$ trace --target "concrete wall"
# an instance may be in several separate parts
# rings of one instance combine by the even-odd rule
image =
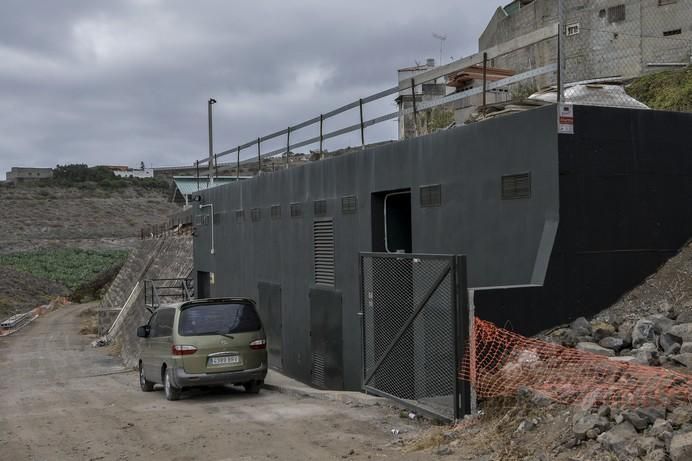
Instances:
[[[210,252],[212,226],[209,220],[199,219],[196,227],[194,249],[196,271],[215,273],[215,282],[211,287],[211,296],[245,296],[258,299],[258,283],[263,282],[280,285],[283,316],[283,368],[288,374],[309,382],[311,365],[310,334],[310,290],[316,287],[313,256],[313,221],[324,218],[313,216],[313,200],[327,200],[327,219],[333,219],[335,231],[335,292],[342,294],[342,317],[344,382],[345,388],[360,389],[361,354],[358,253],[373,250],[372,193],[410,188],[412,195],[411,207],[413,252],[467,254],[470,286],[542,284],[557,225],[558,207],[557,141],[555,107],[549,107],[366,150],[204,191],[202,204],[214,203],[215,255]],[[501,179],[503,175],[531,172],[532,190],[531,199],[501,200]],[[442,204],[438,207],[420,207],[420,186],[441,184]],[[341,197],[357,196],[357,213],[343,214],[341,208]],[[302,204],[302,217],[290,217],[290,203]],[[281,217],[272,220],[269,208],[274,205],[281,205]],[[253,208],[260,209],[261,218],[253,222],[250,217]],[[195,215],[209,215],[209,208],[200,209],[193,207]],[[244,210],[243,218],[236,217],[236,210]]]
[[[52,178],[53,174],[53,170],[50,168],[40,168],[18,167],[12,167],[11,171],[6,173],[6,180],[14,182],[32,181],[35,180]]]
[[[613,76],[633,77],[657,69],[646,65],[655,62],[689,62],[692,51],[692,0],[680,0],[670,5],[659,5],[657,0],[565,0],[566,25],[579,24],[580,33],[565,38],[566,72],[566,82]],[[506,42],[546,25],[557,22],[557,0],[537,0],[509,15],[498,9],[479,39],[479,49],[483,50],[500,43]],[[496,58],[490,62],[492,66],[507,68],[520,72],[557,61],[557,39],[550,39]],[[609,23],[607,9],[618,5],[625,5],[625,21]],[[555,75],[541,76],[535,83],[537,87],[555,83]],[[680,28],[682,34],[664,38],[663,32]]]

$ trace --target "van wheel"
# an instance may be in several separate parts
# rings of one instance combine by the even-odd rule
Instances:
[[[181,389],[174,387],[171,377],[172,373],[172,369],[166,369],[164,376],[164,388],[166,399],[170,401],[175,401],[180,399],[181,393]]]
[[[249,381],[251,382],[244,383],[243,386],[246,392],[252,394],[257,394],[260,392],[261,386],[264,383],[261,381]]]
[[[154,387],[154,383],[150,381],[147,380],[144,374],[142,363],[140,361],[139,366],[139,379],[140,387],[143,392],[149,392],[153,391]]]

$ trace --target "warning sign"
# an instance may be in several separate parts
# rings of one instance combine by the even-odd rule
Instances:
[[[557,107],[558,107],[558,134],[574,134],[574,124],[573,105],[571,104],[560,103]]]

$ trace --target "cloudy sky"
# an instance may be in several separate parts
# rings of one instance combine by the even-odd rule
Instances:
[[[493,0],[435,0],[431,2],[378,0],[337,2],[312,0],[195,1],[181,0],[63,0],[2,0],[0,7],[0,176],[12,166],[53,166],[67,163],[149,165],[188,165],[207,153],[207,100],[212,96],[219,102],[214,106],[215,150],[220,151],[303,120],[396,84],[396,69],[433,57],[439,60],[439,42],[431,36],[434,31],[448,36],[444,49],[445,62],[477,51],[477,39],[498,3]],[[386,122],[369,133],[369,142],[396,136],[395,122]],[[392,99],[372,108],[366,117],[395,109]],[[329,149],[357,143],[356,137],[331,140]]]

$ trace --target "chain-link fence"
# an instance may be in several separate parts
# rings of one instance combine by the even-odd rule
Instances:
[[[564,64],[565,101],[574,103],[642,108],[646,106],[654,109],[675,110],[690,110],[692,96],[688,90],[687,99],[676,96],[683,89],[686,69],[688,79],[692,53],[692,0],[620,0],[616,1],[596,0],[560,0],[563,4],[562,21]]]
[[[462,350],[458,348],[466,342],[463,328],[468,329],[468,322],[462,322],[464,302],[458,300],[463,287],[458,286],[459,275],[457,259],[452,256],[433,256],[398,254],[363,254],[361,258],[364,364],[364,386],[367,391],[394,399],[421,413],[449,420],[457,419],[461,413],[467,411],[468,392],[462,390],[457,375]]]

